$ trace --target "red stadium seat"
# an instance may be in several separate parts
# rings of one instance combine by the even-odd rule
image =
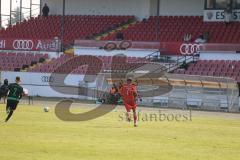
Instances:
[[[100,33],[104,31],[113,26],[118,25],[125,23],[130,19],[134,19],[134,16],[111,16],[111,20],[109,22],[109,16],[85,16],[80,15],[76,16],[65,16],[65,21],[69,23],[65,23],[65,29],[64,42],[70,43],[77,39],[85,39],[86,37],[91,36],[95,33]],[[52,39],[57,36],[60,37],[61,35],[61,16],[52,15],[46,18],[43,18],[40,16],[36,18],[31,18],[30,20],[19,23],[13,26],[10,25],[6,30],[1,30],[0,37],[9,38],[27,38],[48,39]]]
[[[0,53],[0,69],[3,71],[14,71],[15,68],[20,68],[21,70],[24,65],[30,66],[33,61],[37,61],[38,62],[40,58],[46,58],[47,56],[43,57],[45,56],[42,54],[36,54],[34,58],[34,53],[26,53],[28,54],[22,53],[10,52],[8,53]]]
[[[235,61],[225,60],[227,61],[221,60],[200,60],[195,64],[190,64],[188,68],[184,73],[179,71],[180,70],[175,70],[174,73],[179,74],[199,75],[207,76],[226,77],[234,78],[236,81],[240,82],[240,61],[234,60]]]
[[[214,22],[208,23],[210,22],[203,22],[203,17],[199,16],[163,16],[159,17],[150,16],[148,20],[143,22],[139,22],[134,25],[132,25],[126,29],[122,31],[124,34],[125,39],[131,40],[146,41],[152,41],[175,42],[182,42],[184,34],[188,33],[192,34],[192,40],[195,40],[198,36],[204,32],[208,32],[210,36],[209,42],[214,43],[236,43],[240,42],[240,33],[238,28],[240,28],[240,22],[235,22],[227,26],[223,23],[219,22],[214,23]],[[110,40],[114,39],[114,36],[110,35],[107,37],[103,38],[103,40]],[[159,32],[161,36],[156,39],[156,33],[157,29]],[[218,37],[219,33],[224,33],[224,34]],[[155,28],[159,27],[158,29]]]

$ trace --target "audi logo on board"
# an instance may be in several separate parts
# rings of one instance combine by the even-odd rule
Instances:
[[[125,50],[132,47],[132,42],[130,41],[122,41],[118,44],[114,42],[109,42],[105,44],[103,48],[107,51],[112,51],[117,49],[124,50]]]
[[[185,44],[187,43],[183,44],[180,46],[180,53],[183,55],[191,55],[196,53],[202,49],[200,48],[204,45],[200,44]]]
[[[14,40],[13,43],[13,48],[17,50],[32,50],[34,46],[34,42],[31,40]]]
[[[47,83],[51,82],[54,82],[54,78],[50,76],[42,76],[41,80],[43,81],[41,82],[49,82]]]

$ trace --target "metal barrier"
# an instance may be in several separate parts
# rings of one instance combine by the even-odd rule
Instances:
[[[169,82],[173,87],[172,91],[165,95],[158,97],[152,97],[152,105],[158,107],[181,108],[181,109],[190,108],[200,109],[205,110],[220,111],[239,112],[239,90],[237,84],[233,79],[221,77],[214,77],[194,76],[182,75],[168,74],[166,76]],[[148,100],[149,102],[149,97]]]

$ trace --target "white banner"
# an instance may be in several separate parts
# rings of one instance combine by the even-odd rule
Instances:
[[[207,22],[224,22],[225,20],[225,14],[224,10],[204,10],[204,21]],[[240,21],[240,11],[239,9],[237,10],[233,10],[232,12],[232,16],[231,21]]]
[[[61,50],[60,49],[61,43],[59,39],[58,38],[54,39],[33,39],[23,39],[5,38],[0,38],[0,49],[3,50],[11,50],[28,51],[47,51],[52,52]]]
[[[103,49],[85,48],[85,49],[77,47],[75,47],[74,50],[75,55],[85,55],[102,56],[102,55],[109,56],[119,55],[120,54],[125,55],[129,57],[146,57],[146,56],[158,51],[159,50],[146,50],[138,49],[140,50],[135,49],[131,50],[119,50],[107,51]]]
[[[21,86],[24,88],[28,89],[29,93],[29,96],[33,96],[50,97],[58,97],[71,98],[75,98],[86,99],[86,97],[85,96],[77,95],[67,95],[56,91],[52,88],[50,87],[49,82],[51,81],[55,81],[53,76],[52,78],[50,73],[40,73],[20,72],[1,72],[1,83],[3,83],[4,79],[8,79],[10,83],[14,83],[15,79],[16,76],[20,76],[22,82]],[[69,74],[64,81],[65,84],[61,85],[63,89],[68,86],[65,85],[77,86],[75,87],[82,86],[84,85],[90,88],[96,88],[98,79],[94,82],[86,84],[83,80],[84,79],[84,75],[79,75]]]

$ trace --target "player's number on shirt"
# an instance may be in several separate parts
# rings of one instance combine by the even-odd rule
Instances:
[[[13,96],[16,96],[17,88],[14,88]]]
[[[128,87],[127,89],[126,92],[127,90],[127,95],[130,95],[130,89]]]
[[[127,88],[126,91],[128,96],[134,94],[134,90],[131,88]]]

